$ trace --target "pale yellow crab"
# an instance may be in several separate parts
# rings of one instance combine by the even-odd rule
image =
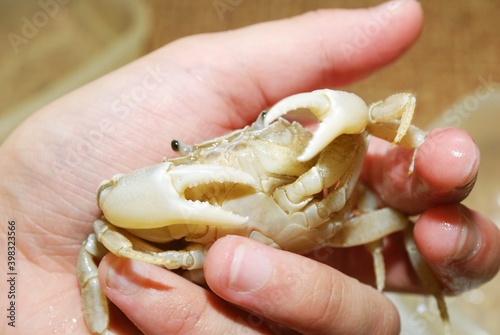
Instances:
[[[220,137],[191,147],[173,140],[173,149],[184,155],[125,175],[117,175],[101,184],[97,193],[97,202],[105,215],[94,223],[94,232],[83,244],[78,261],[78,274],[84,302],[83,310],[89,329],[96,334],[109,334],[107,301],[97,281],[97,268],[93,258],[101,258],[108,250],[119,256],[164,266],[169,269],[184,269],[186,277],[194,281],[202,281],[205,254],[215,240],[229,234],[246,236],[271,246],[303,254],[325,246],[342,247],[366,245],[373,253],[378,289],[383,290],[385,275],[380,240],[395,231],[407,230],[407,249],[417,271],[432,294],[437,298],[444,323],[448,324],[447,312],[439,286],[412,243],[411,226],[405,215],[391,208],[377,208],[377,199],[358,179],[371,135],[411,148],[419,148],[426,134],[411,124],[416,98],[408,93],[395,94],[368,107],[362,99],[351,93],[326,89],[289,96],[261,114],[254,124]],[[292,112],[308,111],[318,118],[319,124],[314,134],[297,122],[290,122],[281,117]],[[174,250],[169,242],[181,240],[184,244],[182,250]]]

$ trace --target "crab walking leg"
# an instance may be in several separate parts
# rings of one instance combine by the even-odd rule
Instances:
[[[416,100],[414,95],[407,93],[401,93],[393,95],[382,101],[370,105],[369,110],[369,123],[367,127],[368,132],[372,135],[393,143],[396,143],[405,147],[412,148],[418,148],[423,142],[427,133],[412,125],[411,122],[415,108]]]
[[[110,335],[115,334],[108,330],[109,322],[109,315],[108,302],[106,297],[100,286],[98,279],[98,269],[93,257],[100,259],[107,253],[97,240],[95,234],[90,234],[88,238],[84,241],[79,253],[77,265],[79,283],[82,294],[84,318],[89,329],[94,334]]]
[[[370,134],[376,137],[380,138],[389,142],[394,142],[397,135],[397,133],[400,128],[400,121],[390,121],[386,123],[376,123],[368,125],[367,129]],[[397,144],[404,147],[409,148],[418,148],[424,141],[426,136],[426,132],[412,125],[411,124],[406,133],[400,140]]]
[[[366,249],[372,254],[374,268],[375,272],[376,282],[376,286],[379,291],[383,291],[385,284],[385,263],[383,253],[383,238],[369,243],[365,245]],[[369,213],[377,210],[378,206],[378,198],[372,190],[361,183],[357,184],[360,193],[362,194],[360,198],[357,202],[357,209],[362,213]]]
[[[185,250],[175,251],[161,251],[143,240],[136,237],[119,228],[114,227],[103,220],[97,220],[94,224],[95,234],[90,234],[80,249],[77,264],[79,284],[82,292],[84,317],[90,331],[95,334],[108,335],[115,334],[109,330],[109,311],[107,298],[101,288],[98,279],[98,270],[94,258],[102,259],[109,250],[119,256],[164,266],[170,269],[184,268],[189,270],[202,268],[205,256],[204,246],[194,243],[189,245]],[[134,251],[133,247],[140,249]]]
[[[381,242],[384,237],[395,232],[404,230],[409,224],[407,217],[401,212],[388,208],[383,208],[362,214],[347,221],[343,224],[342,229],[331,238],[328,244],[333,247],[348,247],[362,245],[367,245],[368,250],[372,253],[375,269],[375,273],[377,289],[383,290],[385,283],[385,268],[382,250]]]
[[[393,121],[399,120],[398,130],[395,137],[392,139],[393,143],[399,143],[407,131],[410,126],[416,104],[416,99],[414,95],[409,93],[402,93],[396,94],[390,96],[384,100],[371,104],[368,110],[369,120],[369,124],[385,123]]]
[[[372,254],[373,262],[375,271],[376,285],[378,291],[383,291],[385,286],[385,264],[384,257],[382,253],[383,247],[383,239],[380,239],[369,243],[365,245],[366,249]]]
[[[205,251],[203,245],[195,243],[188,245],[185,250],[171,251],[163,251],[155,247],[143,240],[123,230],[112,225],[104,220],[97,220],[94,224],[94,230],[99,241],[110,251],[118,256],[163,266],[169,269],[178,269],[180,268],[189,270],[202,268],[205,257]]]
[[[441,319],[443,323],[444,332],[446,335],[450,335],[453,333],[447,308],[442,290],[434,274],[429,266],[422,257],[413,239],[413,226],[409,225],[404,232],[405,247],[409,256],[410,261],[415,271],[426,291],[433,295],[436,300]]]
[[[413,172],[414,168],[415,160],[418,148],[422,145],[426,137],[426,132],[412,125],[407,129],[407,132],[401,139],[398,145],[408,148],[412,149],[416,149],[413,154],[412,160],[409,169],[409,175]],[[392,141],[394,142],[400,127],[399,121],[394,121],[386,123],[377,123],[368,125],[367,130],[372,135],[390,142]]]
[[[368,108],[363,100],[356,95],[348,92],[338,91],[324,89],[306,93],[302,93],[291,96],[282,100],[268,110],[265,116],[264,124],[267,126],[278,118],[292,111],[302,109],[308,109],[319,119],[319,125],[311,140],[303,152],[298,158],[299,161],[307,161],[313,158],[332,142],[334,139],[343,134],[359,134],[363,132],[368,122]]]

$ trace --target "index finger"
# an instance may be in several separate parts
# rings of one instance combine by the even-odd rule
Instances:
[[[460,202],[469,194],[474,184],[478,172],[480,156],[479,150],[471,136],[463,130],[456,128],[440,128],[429,132],[428,136],[417,152],[413,174],[409,175],[409,169],[413,156],[413,150],[397,146],[392,146],[388,143],[377,139],[373,139],[362,175],[362,179],[373,188],[385,204],[409,214],[418,214],[431,207],[442,204]]]

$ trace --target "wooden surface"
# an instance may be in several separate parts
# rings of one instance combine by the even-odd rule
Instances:
[[[357,93],[368,101],[375,100],[397,91],[409,90],[418,93],[418,110],[415,120],[422,127],[444,110],[451,107],[459,98],[476,90],[484,85],[482,79],[500,82],[499,56],[500,52],[500,0],[482,0],[474,1],[464,0],[448,1],[422,0],[422,4],[426,19],[424,31],[416,45],[399,61],[363,81],[345,88]],[[149,50],[153,50],[180,37],[193,34],[234,29],[259,22],[289,17],[320,8],[331,8],[335,7],[352,8],[376,5],[382,1],[366,0],[355,1],[349,0],[205,0],[147,0],[154,9],[154,21]],[[222,15],[220,7],[226,9]]]

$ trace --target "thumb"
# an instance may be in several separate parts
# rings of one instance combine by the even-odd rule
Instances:
[[[399,319],[397,311],[387,298],[373,288],[345,275],[334,269],[305,257],[273,248],[249,239],[237,236],[228,236],[216,241],[208,253],[205,265],[205,276],[208,284],[214,293],[226,300],[259,315],[264,319],[270,319],[280,324],[306,334],[399,334]]]

